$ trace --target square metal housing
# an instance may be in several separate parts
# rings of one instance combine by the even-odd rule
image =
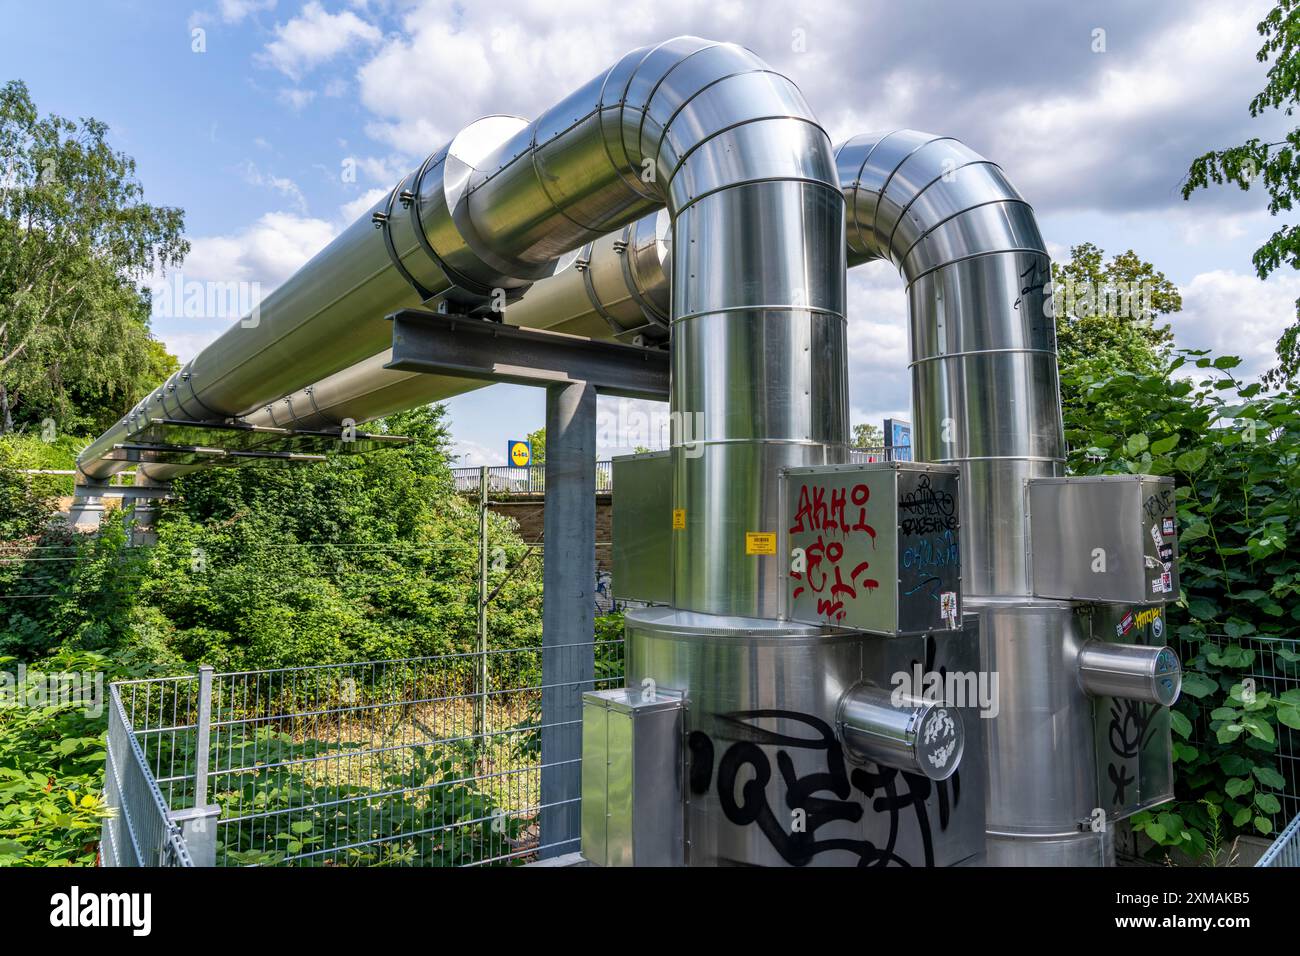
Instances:
[[[1147,475],[1119,475],[1031,479],[1026,486],[1033,593],[1041,597],[1108,603],[1151,604],[1176,600],[1179,594],[1176,509],[1173,478]]]
[[[601,866],[678,866],[684,864],[683,702],[680,696],[623,688],[584,693],[583,714],[581,850],[587,860]]]
[[[670,604],[672,597],[672,468],[670,451],[661,451],[612,458],[613,489],[612,504],[612,588],[616,599],[641,601],[656,604]]]
[[[781,476],[782,585],[784,617],[794,621],[837,626],[891,636],[957,629],[962,625],[958,467],[905,461],[786,469]]]

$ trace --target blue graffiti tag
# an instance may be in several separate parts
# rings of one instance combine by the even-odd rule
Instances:
[[[957,565],[959,561],[959,548],[951,531],[945,531],[942,535],[923,539],[902,551],[902,567],[914,579],[920,578],[918,582],[903,593],[909,596],[930,585],[930,596],[938,602],[937,586],[941,583],[941,578],[929,572],[934,569]]]

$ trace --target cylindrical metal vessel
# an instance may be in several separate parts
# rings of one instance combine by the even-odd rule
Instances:
[[[660,692],[682,692],[686,698],[687,798],[687,862],[694,866],[739,865],[938,866],[980,862],[983,848],[982,721],[975,706],[958,709],[969,738],[961,764],[949,779],[937,782],[926,775],[848,759],[835,731],[841,698],[868,676],[910,675],[915,668],[973,671],[978,663],[974,629],[924,637],[885,639],[858,634],[828,633],[817,627],[655,608],[627,614],[627,686],[645,688],[649,678]]]

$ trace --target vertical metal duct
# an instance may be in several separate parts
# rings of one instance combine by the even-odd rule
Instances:
[[[989,728],[989,858],[991,863],[1094,864],[1103,860],[1097,834],[1079,832],[1097,802],[1090,740],[1093,733],[1090,703],[1076,682],[1074,663],[1084,638],[1068,603],[1032,598],[1026,557],[1024,483],[1029,478],[1062,474],[1065,451],[1058,384],[1054,321],[1044,306],[1050,293],[1050,260],[1031,209],[996,166],[953,139],[908,129],[856,137],[839,147],[837,161],[847,207],[850,264],[884,258],[897,265],[908,287],[916,457],[925,461],[959,463],[963,468],[963,582],[967,607],[980,613],[984,667],[1000,674],[1000,712]]]

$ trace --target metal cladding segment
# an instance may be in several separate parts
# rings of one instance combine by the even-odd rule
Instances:
[[[1076,662],[1087,637],[1067,602],[1015,603],[981,609],[981,630],[992,629],[982,640],[983,670],[999,678],[998,712],[988,727],[988,820],[990,864],[1002,864],[1001,854],[1020,837],[1089,842],[1096,834],[1080,833],[1080,823],[1088,820],[1097,804],[1097,769],[1092,748],[1094,719],[1091,699],[1079,687]]]
[[[685,511],[684,526],[674,536],[675,605],[700,612],[774,617],[778,615],[780,556],[748,547],[753,535],[776,534],[781,520],[777,476],[782,468],[843,462],[847,456],[847,385],[841,202],[826,186],[777,180],[716,192],[692,205],[677,219],[674,246],[674,338],[671,416],[675,479],[674,508]],[[805,223],[804,243],[780,242],[763,224],[785,221]]]

